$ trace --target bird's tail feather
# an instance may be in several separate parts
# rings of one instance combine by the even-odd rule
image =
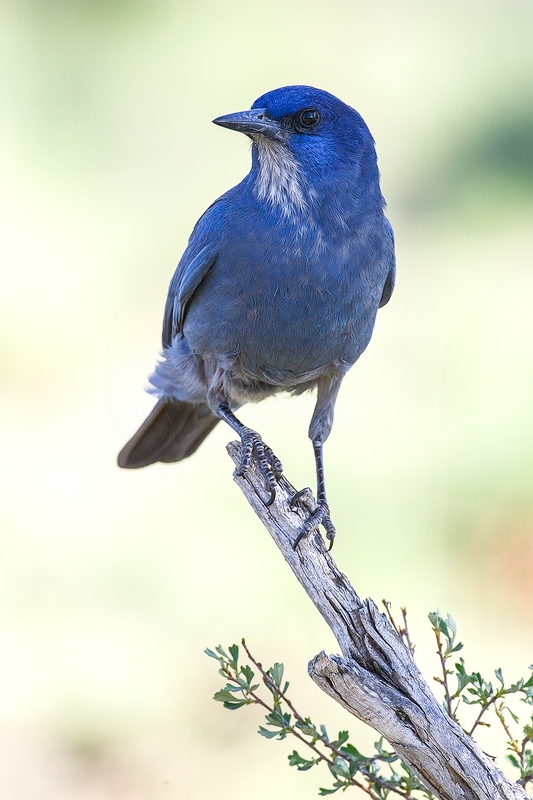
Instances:
[[[139,429],[119,453],[117,461],[119,467],[127,469],[137,469],[156,462],[175,462],[191,456],[219,421],[206,404],[194,404],[166,397],[160,400]]]

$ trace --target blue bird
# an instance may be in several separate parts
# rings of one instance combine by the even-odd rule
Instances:
[[[171,281],[164,314],[162,357],[149,381],[158,401],[153,411],[118,456],[119,467],[135,469],[156,462],[176,462],[191,455],[220,420],[224,420],[242,439],[238,474],[245,474],[255,453],[268,490],[267,505],[273,501],[282,465],[256,432],[244,425],[233,413],[241,406],[284,391],[297,395],[316,388],[317,398],[309,429],[316,462],[317,504],[297,540],[322,524],[332,545],[335,533],[326,498],[322,447],[332,428],[335,401],[343,378],[370,342],[378,308],[390,301],[395,279],[394,237],[385,215],[373,137],[359,113],[326,91],[307,86],[287,86],[264,94],[247,110],[213,119],[217,125],[244,133],[252,140],[252,167],[245,178],[211,205],[197,223]]]

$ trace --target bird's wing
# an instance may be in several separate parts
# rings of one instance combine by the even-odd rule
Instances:
[[[392,295],[395,286],[396,268],[394,249],[394,236],[392,228],[387,218],[383,218],[386,224],[386,229],[389,235],[389,243],[388,252],[390,267],[388,274],[383,287],[381,299],[379,305],[380,308],[388,303]]]
[[[391,297],[393,292],[395,281],[395,269],[392,269],[388,274],[383,289],[381,298],[379,304],[379,308],[380,308],[387,304]]]
[[[214,263],[218,253],[218,246],[205,245],[194,257],[185,259],[187,251],[182,258],[171,282],[165,308],[163,326],[163,347],[170,346],[174,336],[182,330],[186,309],[194,293]]]
[[[164,313],[162,342],[164,347],[170,347],[174,336],[182,330],[187,308],[195,292],[215,262],[220,248],[221,240],[219,219],[220,215],[220,199],[211,205],[197,223],[191,235],[187,248],[179,262],[170,284]]]

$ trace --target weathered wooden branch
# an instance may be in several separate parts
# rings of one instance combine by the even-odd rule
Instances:
[[[350,712],[379,732],[414,771],[428,789],[441,800],[528,800],[525,791],[507,778],[471,737],[450,718],[433,694],[414,661],[409,650],[371,599],[361,600],[346,577],[340,572],[317,531],[303,539],[295,550],[293,544],[309,512],[289,507],[295,490],[284,477],[280,478],[276,499],[271,506],[264,506],[265,487],[254,463],[245,477],[235,476],[235,480],[258,516],[266,527],[301,584],[334,633],[342,654],[327,656],[323,651],[309,662],[308,672],[318,686]],[[240,448],[236,441],[227,446],[230,455],[237,464]],[[314,502],[309,491],[309,503]]]

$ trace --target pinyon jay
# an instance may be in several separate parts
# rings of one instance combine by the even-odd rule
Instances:
[[[394,235],[385,214],[373,137],[359,113],[326,91],[299,85],[283,87],[262,95],[248,110],[216,118],[214,124],[245,133],[252,141],[252,166],[247,176],[208,208],[196,225],[172,279],[164,312],[162,357],[149,381],[159,402],[118,456],[119,467],[135,469],[157,462],[175,462],[190,456],[222,418],[242,439],[238,474],[245,474],[255,453],[268,490],[267,504],[273,501],[282,465],[256,432],[245,426],[233,413],[241,406],[286,390],[294,395],[317,388],[317,399],[309,430],[316,462],[318,506],[305,524],[299,539],[322,524],[331,543],[335,534],[326,498],[322,447],[331,430],[336,399],[343,377],[369,344],[378,308],[388,303],[395,283]]]

